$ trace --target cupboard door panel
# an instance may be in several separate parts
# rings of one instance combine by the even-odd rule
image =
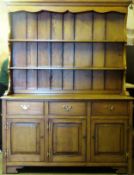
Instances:
[[[81,119],[49,119],[49,144],[50,156],[49,161],[56,162],[80,162],[85,160],[85,128],[85,120]]]
[[[126,157],[125,157],[127,150],[127,121],[119,120],[97,120],[92,119],[91,124],[92,141],[91,142],[91,158],[93,162],[102,162],[100,163],[107,162],[124,162],[126,161]]]
[[[43,159],[44,159],[43,153],[44,147],[44,124],[41,120],[27,119],[12,119],[8,120],[7,140],[7,145],[9,153],[8,157],[8,161],[40,161]]]

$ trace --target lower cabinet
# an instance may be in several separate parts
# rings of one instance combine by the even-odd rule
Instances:
[[[92,134],[91,139],[92,137],[91,146],[91,157],[92,161],[97,162],[123,162],[127,161],[127,156],[126,158],[127,152],[127,144],[128,142],[127,137],[128,131],[127,133],[128,123],[126,120],[103,119],[104,120],[96,119],[92,119],[91,126],[91,132]]]
[[[39,101],[36,106],[36,101],[30,102],[21,101],[12,102],[11,100],[4,103],[5,107],[5,112],[3,116],[3,131],[5,138],[3,146],[4,150],[4,165],[5,169],[4,172],[12,172],[11,170],[16,169],[22,166],[53,166],[75,166],[103,166],[120,167],[127,167],[130,160],[127,156],[131,153],[130,148],[130,130],[129,125],[131,116],[129,102],[121,103],[120,101],[115,103],[110,101],[105,101],[102,103],[94,101],[66,102],[49,102]],[[17,110],[13,110],[14,104]],[[77,104],[79,108],[77,112]],[[124,112],[121,112],[123,108]],[[34,113],[36,110],[36,116]]]
[[[20,162],[30,161],[34,162],[38,161],[42,161],[44,156],[43,157],[44,151],[44,132],[43,127],[44,129],[44,123],[39,119],[9,119],[8,118],[6,128],[7,126],[7,151],[8,157],[7,155],[8,161],[22,161]]]
[[[86,154],[86,148],[90,146],[87,142],[87,137],[91,136],[91,149],[90,147],[91,161],[94,162],[126,162],[127,146],[127,129],[128,125],[126,120],[110,120],[102,119],[104,120],[96,119],[92,119],[90,124],[91,126],[91,133],[88,133],[86,129],[86,120],[78,118],[52,118],[48,120],[48,124],[42,119],[7,119],[7,143],[8,157],[8,161],[45,161],[45,157],[47,157],[47,161],[52,162],[79,162],[86,161],[86,157],[89,157]],[[46,136],[44,127],[48,127],[48,135]],[[47,145],[47,150],[45,150],[45,145]]]

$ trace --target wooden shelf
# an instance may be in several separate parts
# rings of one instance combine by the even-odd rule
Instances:
[[[103,99],[108,100],[132,100],[133,98],[124,94],[125,95],[111,94],[91,94],[87,93],[83,94],[84,93],[80,94],[57,94],[59,93],[46,94],[42,93],[44,94],[13,94],[6,96],[6,95],[0,98],[5,99],[10,99],[14,100],[19,99],[26,99],[30,100],[29,99],[33,100],[34,99],[51,100],[51,99],[56,100],[73,100],[71,99],[76,100],[84,100],[82,99],[91,100],[105,100]]]
[[[11,67],[8,69],[15,70],[126,70],[126,68],[124,67],[116,67],[118,68],[112,67]]]
[[[43,39],[10,39],[7,41],[12,42],[50,42],[54,43],[52,42],[65,43],[105,43],[109,42],[112,43],[116,42],[123,43],[127,41],[123,40],[55,40],[51,39],[47,40]]]

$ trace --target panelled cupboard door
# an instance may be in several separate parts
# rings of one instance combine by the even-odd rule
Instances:
[[[93,119],[91,123],[91,131],[92,135],[91,146],[91,158],[93,162],[102,162],[100,163],[109,162],[123,162],[127,161],[126,157],[127,149],[127,121],[125,120],[109,120],[111,119],[105,120]]]
[[[44,159],[44,123],[42,120],[36,119],[8,119],[7,122],[7,127],[8,125],[7,132],[7,143],[8,157],[7,161],[19,161],[23,162],[30,161],[43,161]]]
[[[86,150],[85,149],[86,129],[85,120],[83,119],[56,119],[53,118],[49,119],[49,161],[56,162],[80,162],[85,161],[85,156]]]

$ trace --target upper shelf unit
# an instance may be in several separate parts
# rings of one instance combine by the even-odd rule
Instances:
[[[125,32],[124,27],[126,14],[114,12],[102,13],[97,13],[92,11],[79,13],[72,13],[68,12],[64,13],[59,13],[42,11],[34,13],[21,11],[19,12],[10,13],[11,33],[9,41],[11,50],[10,75],[11,85],[13,93],[88,93],[111,93],[115,94],[124,93],[125,72],[126,68],[125,53]]]

